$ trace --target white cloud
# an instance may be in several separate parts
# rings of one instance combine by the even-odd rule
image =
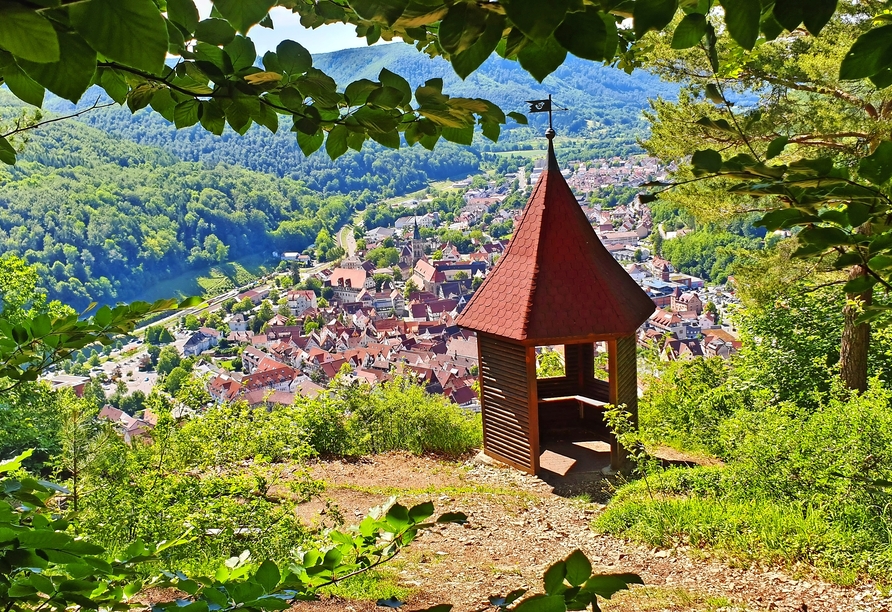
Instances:
[[[258,26],[253,27],[248,34],[255,45],[258,55],[262,56],[266,51],[274,49],[281,40],[290,39],[298,42],[314,54],[331,52],[342,49],[366,46],[366,39],[356,37],[354,26],[343,24],[335,24],[323,26],[314,30],[305,28],[300,24],[299,16],[284,8],[278,7],[270,11],[275,28],[271,30]],[[202,19],[207,17],[211,10],[211,0],[195,0]]]

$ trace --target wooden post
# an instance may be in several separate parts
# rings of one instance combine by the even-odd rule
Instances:
[[[616,339],[611,338],[607,341],[608,355],[608,365],[609,403],[615,406],[617,405],[617,383],[618,379],[617,368],[617,348]],[[610,464],[612,470],[619,470],[624,462],[625,457],[615,435],[611,434],[610,438],[611,456]]]
[[[624,404],[632,416],[633,425],[637,428],[638,424],[638,399],[637,376],[637,344],[634,334],[616,339],[617,361],[617,400],[619,404]]]
[[[609,355],[610,391],[610,403],[617,407],[622,406],[630,413],[633,426],[638,427],[637,366],[637,348],[634,334],[610,340],[608,344]],[[627,459],[627,454],[613,435],[611,442],[611,469],[616,470],[621,470]]]

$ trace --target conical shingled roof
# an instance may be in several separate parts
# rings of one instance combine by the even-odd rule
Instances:
[[[603,246],[561,173],[555,157],[550,131],[547,168],[539,178],[506,251],[455,322],[462,327],[518,341],[582,338],[593,335],[622,336],[632,334],[656,310],[653,302]]]

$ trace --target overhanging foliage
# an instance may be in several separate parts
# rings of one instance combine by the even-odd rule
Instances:
[[[496,140],[507,116],[493,104],[482,99],[452,98],[442,92],[442,82],[434,78],[412,92],[406,80],[384,68],[376,81],[365,79],[341,85],[314,67],[311,55],[296,41],[283,41],[257,64],[255,46],[246,33],[254,26],[272,27],[269,11],[276,5],[300,13],[302,25],[313,28],[332,23],[349,23],[371,43],[399,38],[430,55],[446,57],[462,78],[475,71],[492,52],[515,61],[540,81],[562,64],[568,52],[588,60],[614,62],[629,70],[637,65],[638,39],[651,30],[665,30],[680,11],[684,16],[674,31],[673,48],[715,44],[716,20],[723,21],[735,42],[749,50],[760,40],[771,40],[804,24],[808,32],[816,36],[836,11],[836,1],[823,0],[817,4],[790,0],[763,5],[756,0],[725,0],[718,9],[711,0],[554,1],[543,11],[540,3],[529,0],[490,2],[395,0],[280,0],[216,0],[209,18],[202,20],[192,0],[89,0],[81,3],[52,0],[35,4],[6,0],[0,4],[0,75],[14,94],[29,104],[41,106],[45,89],[76,102],[91,84],[100,85],[111,98],[135,111],[149,106],[178,127],[200,124],[209,131],[219,135],[227,124],[242,134],[255,122],[276,132],[281,117],[289,119],[300,148],[309,155],[323,146],[333,159],[371,139],[390,147],[399,147],[401,140],[431,148],[441,138],[468,145],[477,124],[488,139]],[[891,59],[884,26],[863,34],[840,67],[842,78],[871,78],[878,86],[892,83]],[[6,138],[0,138],[0,162],[15,163],[16,150]],[[524,115],[509,113],[516,121],[525,122]]]

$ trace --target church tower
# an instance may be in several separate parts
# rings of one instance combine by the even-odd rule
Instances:
[[[412,260],[413,265],[419,260],[424,258],[424,254],[423,241],[420,236],[416,217],[414,221],[414,226],[411,244],[412,250]]]

